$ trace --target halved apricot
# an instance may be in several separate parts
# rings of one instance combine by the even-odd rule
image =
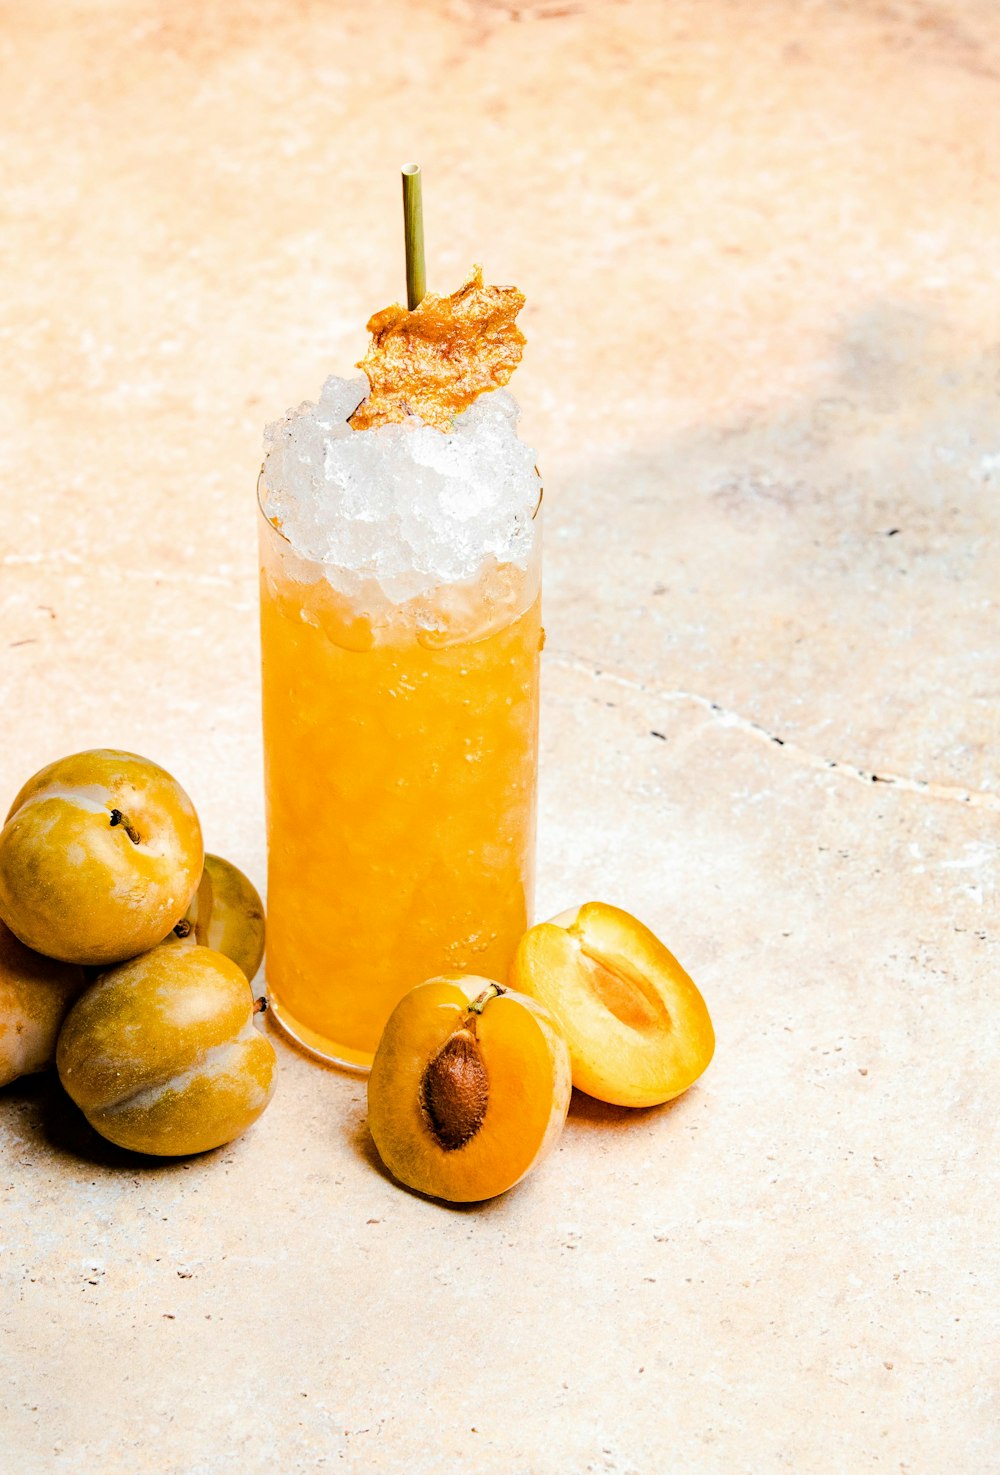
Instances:
[[[396,1178],[411,1188],[454,1203],[489,1199],[514,1185],[549,1152],[563,1129],[571,1092],[569,1053],[558,1026],[544,1005],[481,977],[454,974],[437,977],[410,990],[397,1005],[386,1026],[374,1058],[368,1085],[368,1124],[381,1158]]]
[[[681,1094],[703,1073],[714,1053],[714,1030],[701,993],[679,962],[649,929],[624,910],[604,903],[591,902],[531,928],[520,941],[509,975],[510,986],[543,1002],[560,1021],[569,1046],[574,1087],[608,1103],[638,1107],[662,1103]]]

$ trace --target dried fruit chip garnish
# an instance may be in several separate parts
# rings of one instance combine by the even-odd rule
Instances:
[[[450,296],[427,294],[412,312],[396,304],[373,315],[367,325],[372,337],[366,357],[357,365],[367,374],[372,390],[349,419],[353,429],[364,430],[418,416],[426,423],[442,431],[450,430],[453,417],[470,406],[480,394],[506,384],[520,360],[526,339],[514,322],[526,298],[516,287],[485,286],[478,265],[463,286]]]

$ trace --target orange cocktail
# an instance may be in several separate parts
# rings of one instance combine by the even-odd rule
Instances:
[[[360,480],[350,486],[355,502],[336,501],[330,517],[356,516],[357,528],[345,532],[336,522],[327,552],[313,525],[301,534],[273,482],[282,472],[268,460],[261,483],[261,612],[268,861],[267,977],[274,1015],[289,1034],[316,1054],[351,1065],[368,1065],[389,1014],[404,991],[437,973],[466,970],[502,981],[530,917],[534,850],[540,626],[540,531],[536,487],[521,487],[506,547],[503,506],[492,512],[486,552],[473,541],[485,528],[458,517],[456,534],[431,556],[418,548],[416,570],[378,563],[379,519],[391,544],[397,515],[375,492],[368,510]],[[450,516],[455,488],[443,480],[437,516]],[[290,478],[302,457],[283,462]]]

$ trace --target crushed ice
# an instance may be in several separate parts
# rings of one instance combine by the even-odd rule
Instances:
[[[533,451],[517,437],[518,406],[504,389],[484,394],[443,433],[417,420],[354,432],[346,421],[368,390],[367,380],[328,378],[317,405],[306,404],[266,429],[266,511],[300,555],[323,563],[334,582],[345,582],[337,575],[373,577],[392,601],[402,602],[436,586],[473,578],[486,559],[526,566],[534,536],[533,517],[541,490]]]

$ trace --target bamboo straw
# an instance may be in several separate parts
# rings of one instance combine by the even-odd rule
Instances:
[[[416,308],[426,293],[426,283],[422,196],[422,181],[419,164],[407,163],[402,168],[402,178],[407,288],[407,306],[410,311]]]

